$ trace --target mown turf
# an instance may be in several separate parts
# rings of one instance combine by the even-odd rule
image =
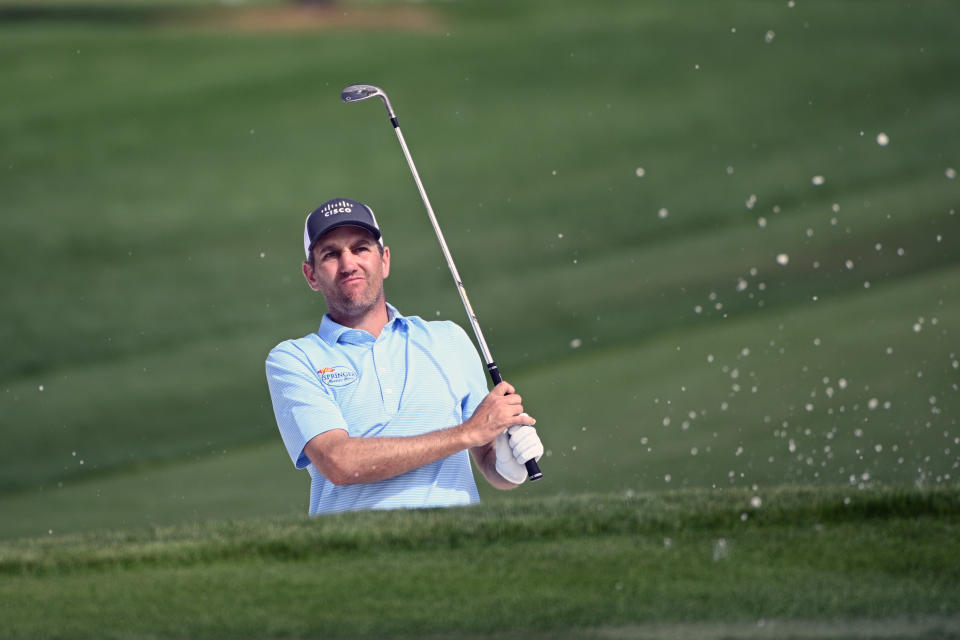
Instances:
[[[955,281],[958,190],[954,118],[955,6],[936,2],[920,10],[889,3],[735,4],[698,10],[615,3],[595,6],[494,3],[426,4],[438,21],[428,30],[353,27],[314,31],[229,31],[150,22],[75,21],[39,7],[35,21],[1,20],[4,103],[0,109],[4,321],[0,327],[0,418],[7,446],[0,450],[0,496],[52,510],[37,493],[122,474],[139,484],[146,471],[278,442],[261,365],[273,343],[313,330],[324,307],[300,282],[297,226],[307,208],[334,192],[369,200],[378,211],[396,258],[387,292],[403,312],[463,321],[463,313],[382,108],[340,103],[339,88],[356,80],[382,83],[390,92],[491,346],[507,377],[523,384],[555,457],[580,453],[575,469],[553,474],[558,491],[714,485],[732,471],[746,482],[840,480],[869,471],[876,480],[946,479],[956,461]],[[869,445],[820,443],[797,464],[759,473],[772,453],[755,445],[758,430],[801,444],[794,432],[849,434],[867,416]],[[82,528],[97,527],[94,502],[65,517]],[[634,436],[654,439],[664,464],[648,464]],[[907,451],[871,470],[877,444]],[[854,401],[824,400],[843,378]],[[826,446],[845,463],[817,468]],[[704,456],[744,447],[737,459]],[[880,403],[876,413],[861,413],[873,397]],[[5,534],[25,532],[19,517]],[[614,460],[596,443],[613,442]],[[274,514],[273,499],[258,507]]]
[[[641,341],[616,348],[584,350],[580,356],[518,378],[528,397],[556,397],[556,401],[536,412],[548,439],[550,478],[507,495],[484,490],[484,501],[568,494],[692,486],[769,487],[792,483],[867,486],[890,484],[933,486],[956,478],[956,445],[949,402],[952,366],[948,336],[957,330],[956,295],[946,297],[960,277],[954,269],[847,298],[820,301],[777,314],[728,318],[723,329],[677,331],[664,343]],[[185,520],[298,512],[305,508],[306,478],[289,465],[280,442],[271,438],[259,445],[201,448],[184,463],[143,465],[133,473],[91,473],[45,488],[4,498],[5,537],[154,525]],[[941,322],[914,334],[916,305],[945,294],[937,313]],[[871,319],[869,333],[843,321],[852,315]],[[102,391],[92,370],[84,387],[87,398]],[[85,449],[70,462],[80,468]],[[890,312],[898,303],[905,309]]]
[[[955,565],[960,494],[955,488],[862,491],[797,488],[765,491],[703,490],[622,496],[598,495],[452,510],[348,514],[330,517],[210,523],[191,527],[22,541],[0,545],[1,609],[15,637],[402,637],[428,634],[530,632],[575,638],[594,628],[704,620],[731,623],[820,619],[844,621],[929,615],[956,632],[960,577]],[[57,616],[41,615],[54,606]],[[905,630],[930,628],[927,622]]]

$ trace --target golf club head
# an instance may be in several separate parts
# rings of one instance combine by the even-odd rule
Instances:
[[[385,93],[380,88],[373,85],[363,84],[355,84],[344,88],[340,96],[344,102],[350,102],[362,100]]]
[[[382,99],[386,108],[390,118],[394,118],[395,115],[385,92],[380,88],[376,86],[367,84],[357,84],[348,86],[341,91],[341,98],[344,102],[348,103],[361,101],[369,98],[378,97]]]

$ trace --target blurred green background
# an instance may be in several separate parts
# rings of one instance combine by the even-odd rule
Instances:
[[[354,197],[373,206],[394,256],[387,296],[404,314],[467,321],[385,112],[379,104],[343,105],[341,87],[359,82],[381,85],[389,94],[491,348],[507,379],[517,384],[546,444],[543,481],[514,491],[510,498],[716,486],[956,484],[960,463],[960,223],[960,134],[957,127],[960,6],[951,2],[707,1],[685,3],[496,1],[291,3],[130,0],[0,2],[0,346],[0,538],[305,512],[308,478],[291,467],[275,428],[262,363],[274,343],[314,331],[325,309],[300,276],[303,216],[328,197]]]

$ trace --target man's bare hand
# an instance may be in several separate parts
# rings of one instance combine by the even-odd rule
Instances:
[[[524,413],[521,396],[515,393],[515,388],[507,382],[501,382],[493,388],[480,404],[470,419],[462,425],[469,447],[485,445],[493,441],[497,436],[508,428],[517,425],[532,425],[536,423],[535,419]]]

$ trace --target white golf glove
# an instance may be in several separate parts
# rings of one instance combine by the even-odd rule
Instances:
[[[532,459],[538,461],[545,451],[534,427],[526,425],[518,425],[509,428],[505,432],[498,435],[495,441],[496,465],[496,470],[503,478],[515,484],[522,484],[527,478],[526,462]]]

